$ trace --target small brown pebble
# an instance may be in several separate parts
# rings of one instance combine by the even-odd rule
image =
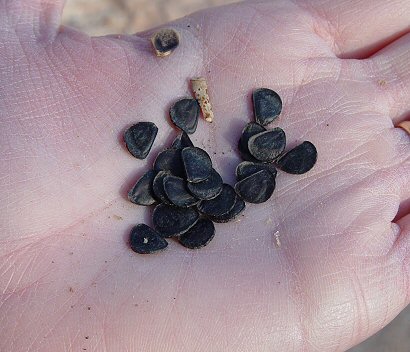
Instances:
[[[161,29],[154,34],[151,38],[151,42],[155,51],[156,55],[159,57],[165,57],[171,54],[178,46],[180,41],[179,34],[173,29]]]

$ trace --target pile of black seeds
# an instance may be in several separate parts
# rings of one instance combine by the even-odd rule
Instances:
[[[264,127],[272,122],[281,114],[282,102],[277,92],[262,87],[253,93],[254,113],[256,122],[252,122],[246,125],[239,140],[238,149],[244,161],[239,164],[236,169],[237,182],[234,187],[224,183],[221,176],[213,167],[211,158],[205,150],[195,147],[188,135],[196,131],[200,111],[198,103],[195,99],[185,98],[178,101],[170,108],[171,121],[182,131],[173,142],[170,148],[159,153],[154,163],[153,168],[144,174],[128,193],[129,200],[136,204],[145,206],[156,205],[153,214],[153,228],[143,224],[136,225],[132,230],[130,240],[131,247],[135,252],[143,254],[157,252],[165,249],[168,245],[166,238],[177,238],[184,247],[196,249],[206,246],[213,238],[215,234],[214,223],[224,223],[236,219],[245,209],[245,203],[262,203],[270,199],[275,189],[277,171],[276,167],[290,174],[301,174],[310,170],[317,161],[317,152],[315,146],[310,142],[306,141],[285,153],[286,143],[286,133],[279,127],[269,130]],[[147,156],[154,142],[158,129],[152,122],[141,122],[127,129],[124,135],[126,146],[133,156],[142,159]]]

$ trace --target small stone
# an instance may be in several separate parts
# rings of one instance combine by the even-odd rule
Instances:
[[[253,123],[248,123],[244,129],[243,130],[240,138],[238,144],[238,148],[242,158],[245,160],[250,161],[259,161],[251,155],[248,148],[248,142],[251,137],[259,133],[266,131],[266,129],[262,126],[256,123],[251,122]]]
[[[210,219],[203,218],[198,221],[193,227],[179,237],[179,242],[185,247],[191,249],[198,249],[203,247],[207,245],[213,238],[215,234],[215,228],[213,223]]]
[[[275,178],[272,173],[266,170],[262,170],[238,182],[235,186],[235,190],[239,197],[245,201],[249,203],[253,203],[257,204],[265,202],[271,197],[275,188]]]
[[[159,153],[154,163],[154,171],[169,171],[172,175],[180,177],[185,177],[184,166],[182,160],[181,154],[181,150],[177,149],[167,149]]]
[[[188,182],[192,182],[195,183],[200,182],[208,178],[212,171],[212,162],[210,157],[207,152],[197,147],[187,147],[182,150],[182,159],[184,166],[185,170],[185,174],[187,178]]]
[[[233,208],[227,213],[221,216],[217,217],[210,217],[210,218],[213,222],[220,223],[226,223],[234,220],[245,210],[246,206],[245,202],[241,199],[238,197],[236,197],[236,200]]]
[[[274,128],[274,129],[267,131],[259,133],[251,137],[248,142],[248,147],[251,154],[254,157],[258,160],[264,162],[270,162],[274,161],[277,157],[281,155],[284,150],[286,146],[286,136],[284,131],[280,128]]]
[[[282,101],[280,97],[277,93],[270,89],[265,88],[261,88],[254,91],[253,94],[254,114],[256,122],[264,126],[265,126],[274,121],[280,114],[282,110]]]
[[[191,134],[195,132],[197,127],[200,112],[200,108],[198,103],[195,99],[189,98],[185,98],[178,101],[171,107],[170,112],[170,116],[173,123],[179,128],[188,134]]]
[[[132,250],[140,254],[148,254],[163,251],[168,245],[167,241],[157,232],[148,226],[144,224],[137,224],[132,230],[130,236],[130,246]]]
[[[155,139],[158,132],[158,128],[154,123],[150,122],[141,122],[132,126],[125,131],[124,136],[124,140],[127,148],[130,153],[135,157],[139,159],[145,159],[148,155],[151,149]]]
[[[187,187],[187,183],[184,179],[174,176],[168,175],[163,179],[164,189],[166,194],[169,200],[175,205],[179,207],[190,207],[199,203],[199,199],[198,199],[189,193]]]
[[[183,132],[179,134],[173,142],[171,148],[177,149],[181,149],[181,150],[187,147],[194,147],[194,145],[193,143],[186,132]]]
[[[154,34],[151,39],[152,44],[156,54],[159,57],[164,57],[169,55],[178,47],[179,43],[179,34],[173,29],[161,29]]]
[[[204,180],[200,182],[196,183],[192,183],[188,182],[187,186],[189,191],[197,198],[203,200],[209,200],[214,198],[218,196],[222,192],[223,186],[223,182],[222,178],[216,170],[212,169],[210,176]]]
[[[153,181],[152,185],[152,189],[155,196],[158,200],[166,204],[172,204],[170,200],[168,198],[164,188],[164,178],[170,175],[169,171],[160,171],[156,176]]]
[[[309,141],[306,141],[301,144],[297,146],[282,156],[277,162],[279,168],[283,171],[292,174],[302,174],[307,172],[312,169],[315,164],[317,160],[317,151],[315,146]]]
[[[239,181],[259,171],[264,170],[270,171],[276,178],[277,171],[274,165],[270,164],[258,163],[246,161],[239,163],[236,169],[236,176],[238,181]]]
[[[209,200],[205,200],[198,204],[198,210],[202,213],[208,216],[215,217],[219,217],[226,214],[234,207],[236,199],[236,194],[234,189],[228,184],[224,184],[222,191],[218,196],[213,199]]]
[[[182,208],[170,205],[160,204],[155,207],[153,214],[153,219],[154,227],[162,236],[167,238],[177,236],[183,234],[196,224],[199,219],[199,214],[197,210],[193,207],[187,208]]]
[[[153,205],[156,201],[152,187],[154,178],[157,174],[157,172],[153,170],[150,170],[142,176],[128,193],[128,198],[131,202],[139,205],[148,206]]]

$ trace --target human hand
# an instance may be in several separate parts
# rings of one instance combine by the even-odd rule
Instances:
[[[409,135],[393,126],[407,117],[410,98],[409,27],[410,5],[409,1],[255,1],[197,13],[170,25],[181,33],[181,46],[165,60],[154,57],[149,41],[150,33],[93,38],[58,25],[64,0],[4,0],[0,2],[0,144],[1,148],[0,281],[0,351],[344,351],[382,328],[409,303],[410,217],[410,152]],[[318,163],[308,174],[296,176],[278,172],[276,193],[268,203],[248,206],[240,221],[216,226],[217,233],[210,245],[199,251],[188,250],[171,241],[168,250],[157,255],[144,256],[133,253],[126,243],[133,224],[150,221],[147,210],[129,203],[124,196],[133,182],[150,167],[157,152],[168,146],[176,133],[171,129],[166,112],[173,102],[189,93],[188,79],[200,75],[207,77],[215,114],[212,126],[201,120],[192,141],[209,152],[218,171],[231,183],[239,159],[236,146],[243,125],[252,120],[251,91],[259,87],[270,87],[281,95],[285,108],[276,123],[286,131],[289,145],[308,139],[318,148]],[[120,142],[124,128],[134,122],[151,120],[160,128],[154,148],[146,162],[130,157]],[[274,233],[279,234],[281,246],[277,248]]]

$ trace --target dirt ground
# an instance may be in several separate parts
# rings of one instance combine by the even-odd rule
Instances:
[[[101,35],[115,33],[135,33],[186,15],[193,12],[208,7],[236,2],[232,0],[67,0],[67,5],[63,15],[64,24],[80,29],[91,35]],[[410,352],[410,307],[403,312],[388,326],[382,331],[355,348],[348,352]]]

